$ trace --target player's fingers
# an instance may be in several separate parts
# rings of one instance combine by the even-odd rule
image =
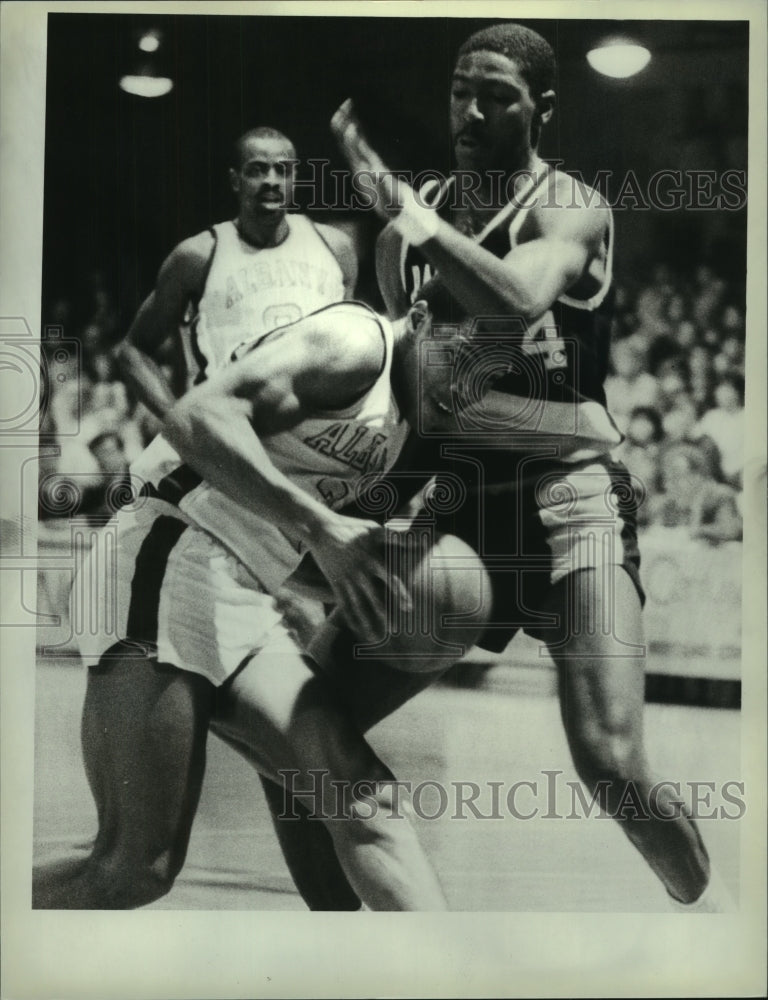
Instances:
[[[335,130],[343,128],[344,124],[348,121],[352,107],[352,100],[348,97],[336,110],[331,119],[331,127]]]
[[[410,590],[403,579],[392,566],[375,559],[367,568],[368,575],[382,581],[385,586],[385,598],[387,593],[391,594],[393,605],[403,611],[408,612],[412,610],[412,601]]]
[[[391,619],[390,603],[386,589],[382,587],[377,579],[367,576],[361,583],[358,598],[358,605],[362,611],[366,636],[371,641],[381,640],[389,630]]]
[[[337,592],[339,599],[339,608],[347,624],[355,636],[361,640],[368,641],[379,637],[376,633],[377,629],[375,613],[371,609],[370,602],[364,594],[362,589],[348,584],[338,586]]]

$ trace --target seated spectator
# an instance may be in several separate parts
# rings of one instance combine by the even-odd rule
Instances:
[[[625,433],[631,413],[638,406],[655,407],[658,396],[658,390],[655,378],[645,370],[645,355],[628,339],[615,342],[611,352],[611,357],[615,374],[606,379],[605,388],[609,409],[621,431]]]
[[[130,409],[126,387],[120,379],[114,352],[98,352],[89,359],[86,368],[91,378],[93,385],[90,400],[90,409],[94,411],[107,409],[115,412],[119,420],[125,419],[128,415]]]
[[[681,323],[688,318],[690,312],[688,304],[685,296],[679,292],[674,292],[668,302],[666,310],[666,317],[670,328],[673,330]]]
[[[720,351],[715,358],[713,367],[718,376],[725,377],[734,376],[738,378],[743,378],[745,373],[745,353],[743,340],[737,334],[729,334],[722,341]]]
[[[675,405],[683,395],[688,396],[689,380],[689,373],[687,364],[681,354],[676,353],[669,356],[658,365],[655,371],[657,386],[657,406],[661,412],[665,413]]]
[[[714,390],[715,406],[704,413],[697,426],[697,433],[712,439],[717,447],[724,478],[734,486],[739,487],[744,463],[744,412],[743,408],[744,390],[743,380],[730,375],[718,382]]]
[[[93,461],[93,470],[86,475],[65,468],[41,478],[39,498],[40,518],[57,518],[85,517],[99,524],[113,515],[116,509],[131,496],[131,483],[122,438],[114,430],[99,433],[90,443],[88,449]]]
[[[691,538],[701,538],[714,543],[739,540],[741,536],[741,520],[738,508],[736,491],[726,484],[716,482],[707,475],[705,460],[697,448],[691,444],[680,443],[668,449],[662,459],[661,472],[663,492],[652,498],[649,505],[650,523],[664,527],[686,529]]]
[[[726,293],[726,283],[714,274],[706,265],[697,269],[696,280],[697,287],[692,312],[692,317],[701,330],[702,329],[712,326],[718,310]]]
[[[623,461],[634,478],[642,484],[645,499],[638,512],[638,520],[641,525],[646,522],[650,498],[659,491],[659,464],[660,442],[663,437],[662,423],[659,413],[651,407],[636,407],[631,413],[624,442],[615,451],[616,457]]]
[[[695,447],[697,451],[704,459],[708,476],[717,481],[722,481],[723,476],[720,464],[720,455],[716,443],[709,437],[701,433],[698,427],[697,410],[691,394],[683,393],[677,397],[673,406],[662,418],[664,436],[660,451],[660,460],[663,461],[665,453],[677,444],[687,444]]]
[[[738,340],[744,341],[745,335],[745,321],[743,312],[741,308],[733,303],[729,303],[724,308],[720,321],[720,325],[726,337],[734,336]]]
[[[705,343],[697,343],[692,346],[688,356],[688,366],[690,374],[690,390],[692,398],[697,410],[700,415],[713,405],[715,379],[713,365],[714,353]]]
[[[695,324],[689,320],[685,319],[677,324],[673,331],[673,337],[678,349],[688,354],[696,343],[698,338],[697,331]]]

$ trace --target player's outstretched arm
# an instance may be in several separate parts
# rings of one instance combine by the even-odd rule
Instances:
[[[256,349],[190,391],[169,411],[161,430],[184,460],[213,486],[243,506],[257,511],[310,551],[330,584],[351,628],[362,637],[380,634],[386,611],[386,595],[381,585],[382,578],[402,603],[409,601],[403,584],[387,572],[385,530],[375,523],[338,514],[297,486],[273,464],[259,437],[290,430],[310,415],[345,408],[371,387],[381,369],[384,345],[377,322],[357,316],[349,329],[324,325],[330,314],[322,313],[275,332]]]
[[[203,233],[182,242],[175,248],[161,266],[154,289],[140,307],[118,352],[119,365],[124,378],[139,399],[158,417],[162,418],[175,403],[177,397],[156,359],[161,348],[170,339],[178,343],[179,330],[189,302],[200,298],[205,282],[205,276],[213,246],[213,236],[209,233]]]
[[[559,183],[567,186],[561,207],[536,211],[537,237],[515,248],[503,258],[499,258],[440,218],[434,210],[424,205],[406,183],[394,177],[365,138],[351,104],[348,100],[341,106],[332,119],[331,127],[353,172],[361,173],[376,180],[371,203],[382,216],[391,220],[395,231],[417,245],[439,273],[441,282],[471,316],[519,316],[527,325],[536,322],[585,272],[590,262],[600,251],[608,220],[608,209],[563,175]],[[390,314],[404,303],[387,300]]]

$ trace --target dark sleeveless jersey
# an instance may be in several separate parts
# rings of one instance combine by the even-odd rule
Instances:
[[[478,401],[462,423],[462,436],[477,452],[485,453],[486,473],[491,465],[507,478],[511,451],[517,455],[540,451],[544,444],[550,445],[560,461],[572,462],[605,453],[621,442],[621,435],[607,411],[603,385],[607,370],[613,297],[612,282],[613,222],[611,216],[606,238],[605,276],[601,288],[586,301],[562,295],[536,324],[528,327],[517,317],[476,318],[472,336],[454,371],[454,379],[467,399]],[[417,248],[403,243],[399,262],[400,282],[410,302],[422,296],[429,302],[436,324],[458,324],[467,319],[466,314],[439,279],[434,267]],[[518,233],[531,207],[548,193],[556,172],[548,170],[494,217],[475,240],[501,259],[516,246]],[[422,196],[434,205],[446,191],[435,182]]]

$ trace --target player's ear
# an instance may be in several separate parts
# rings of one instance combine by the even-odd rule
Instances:
[[[408,312],[407,317],[409,329],[414,333],[419,331],[427,320],[429,316],[429,308],[427,302],[422,299],[416,301],[411,307]]]
[[[238,194],[240,189],[240,180],[239,173],[230,167],[228,171],[228,175],[232,191],[236,194]]]
[[[554,90],[548,90],[540,95],[537,103],[537,107],[539,120],[541,126],[547,124],[553,115],[556,101]]]

